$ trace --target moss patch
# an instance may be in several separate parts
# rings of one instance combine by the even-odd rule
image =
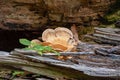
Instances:
[[[115,2],[114,4],[109,6],[109,9],[107,13],[106,11],[106,15],[104,17],[106,21],[105,23],[110,24],[116,22],[119,18],[120,20],[120,7],[119,3],[120,5],[120,0],[116,0],[116,4]]]

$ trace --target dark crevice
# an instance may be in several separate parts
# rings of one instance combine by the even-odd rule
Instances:
[[[0,30],[0,50],[3,51],[10,51],[14,49],[15,48],[22,48],[23,46],[19,43],[19,39],[22,38],[26,38],[30,40],[38,38],[40,35],[41,37],[41,33],[43,32],[39,31],[12,31],[4,30]]]

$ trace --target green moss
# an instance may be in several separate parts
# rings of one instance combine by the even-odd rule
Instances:
[[[79,26],[77,30],[78,31],[79,39],[82,41],[89,41],[83,36],[87,34],[92,34],[94,31],[94,27],[92,26],[87,27],[81,26]]]
[[[112,6],[111,4],[107,13],[106,11],[106,15],[104,17],[106,21],[106,24],[110,24],[115,22],[120,19],[120,0],[116,0],[116,4],[115,2]]]
[[[105,17],[109,23],[113,23],[120,19],[120,10],[117,11],[112,14],[109,14],[105,16]]]
[[[115,28],[115,25],[113,24],[105,25],[103,24],[98,27],[103,28],[107,28],[107,27],[111,28]]]

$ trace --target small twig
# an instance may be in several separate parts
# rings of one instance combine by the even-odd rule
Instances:
[[[73,55],[77,55],[88,54],[94,54],[94,52],[59,52],[61,56]],[[15,49],[16,52],[26,55],[33,55],[31,56],[39,55],[37,52],[33,51],[25,50],[19,49]],[[45,53],[41,56],[59,56],[57,54],[51,53]],[[15,53],[10,53],[13,54]]]
[[[79,40],[77,31],[76,26],[74,23],[71,27],[71,30],[73,34],[74,38],[77,43],[78,43],[82,42]]]
[[[82,54],[86,55],[91,54],[96,54],[93,52],[60,52],[61,57],[62,56],[73,55],[84,55]],[[56,54],[50,53],[46,53],[48,54],[43,54],[43,56],[58,56]]]

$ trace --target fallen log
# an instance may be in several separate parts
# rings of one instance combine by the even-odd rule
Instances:
[[[86,37],[93,39],[95,42],[107,44],[116,45],[120,45],[120,36],[118,32],[120,32],[120,29],[106,28],[96,28],[93,30],[95,30],[93,34],[85,36]]]
[[[117,47],[107,48],[100,48],[95,50],[96,52],[96,53],[104,55],[108,55],[108,56],[112,54],[115,54],[120,55],[120,46],[115,46]]]
[[[11,67],[15,69],[19,69],[34,73],[40,74],[53,78],[61,78],[77,80],[95,80],[97,77],[97,80],[114,79],[120,79],[120,56],[117,54],[119,54],[120,46],[112,48],[112,46],[103,47],[107,50],[100,49],[104,46],[98,45],[92,45],[78,41],[77,45],[75,47],[77,48],[77,52],[60,52],[61,55],[59,56],[55,54],[51,53],[45,53],[41,56],[35,51],[31,50],[15,49],[9,53],[5,52],[0,52],[0,66],[9,67]],[[47,33],[45,34],[49,36],[49,40],[47,36],[44,40],[48,40],[45,42],[48,42],[53,41],[50,43],[54,43],[55,42],[54,40],[52,41],[51,35]],[[68,36],[67,40],[64,40],[66,44],[69,40],[69,38],[75,38],[73,36],[71,37],[68,29],[65,30],[67,30],[66,35],[68,34]],[[62,37],[61,36],[60,37],[61,33],[59,33],[59,38],[61,39],[65,39],[64,33]],[[38,41],[34,40],[37,43],[41,42],[37,40]],[[59,28],[60,30],[64,28]],[[100,38],[103,39],[103,38],[104,37]],[[119,41],[119,39],[116,40]],[[71,45],[73,45],[72,42]],[[52,38],[54,35],[53,33],[53,35]],[[95,36],[94,37],[97,39]],[[62,38],[63,36],[64,38]],[[78,38],[77,36],[76,38]],[[111,49],[111,53],[110,51]],[[61,57],[63,58],[60,58]]]
[[[119,34],[109,33],[101,31],[97,31],[96,29],[95,33],[101,34],[104,35],[116,37],[120,37],[120,35]]]
[[[101,38],[96,37],[91,35],[86,35],[84,36],[93,40],[98,43],[103,44],[118,45],[120,45],[120,42],[115,41],[107,39]]]
[[[45,75],[49,77],[56,78],[60,78],[62,77],[68,79],[78,80],[82,79],[87,80],[95,80],[97,77],[97,80],[108,79],[120,79],[120,57],[117,59],[113,58],[109,56],[104,56],[93,54],[77,54],[77,51],[76,54],[77,55],[71,54],[72,58],[64,60],[61,60],[56,57],[58,56],[49,56],[29,55],[31,54],[35,54],[35,52],[32,52],[28,54],[28,52],[21,51],[15,50],[10,53],[4,53],[4,56],[0,51],[0,65],[9,66],[17,68],[34,73]],[[83,52],[86,53],[88,52]],[[61,55],[64,56],[66,55]],[[80,53],[79,51],[78,53]],[[68,54],[70,53],[66,53]]]
[[[94,30],[97,31],[105,32],[110,33],[116,33],[120,31],[120,29],[118,28],[101,28],[95,27]]]
[[[92,35],[98,38],[101,38],[106,39],[111,41],[115,41],[120,42],[120,38],[118,37],[113,37],[105,35],[98,34],[94,34]]]

